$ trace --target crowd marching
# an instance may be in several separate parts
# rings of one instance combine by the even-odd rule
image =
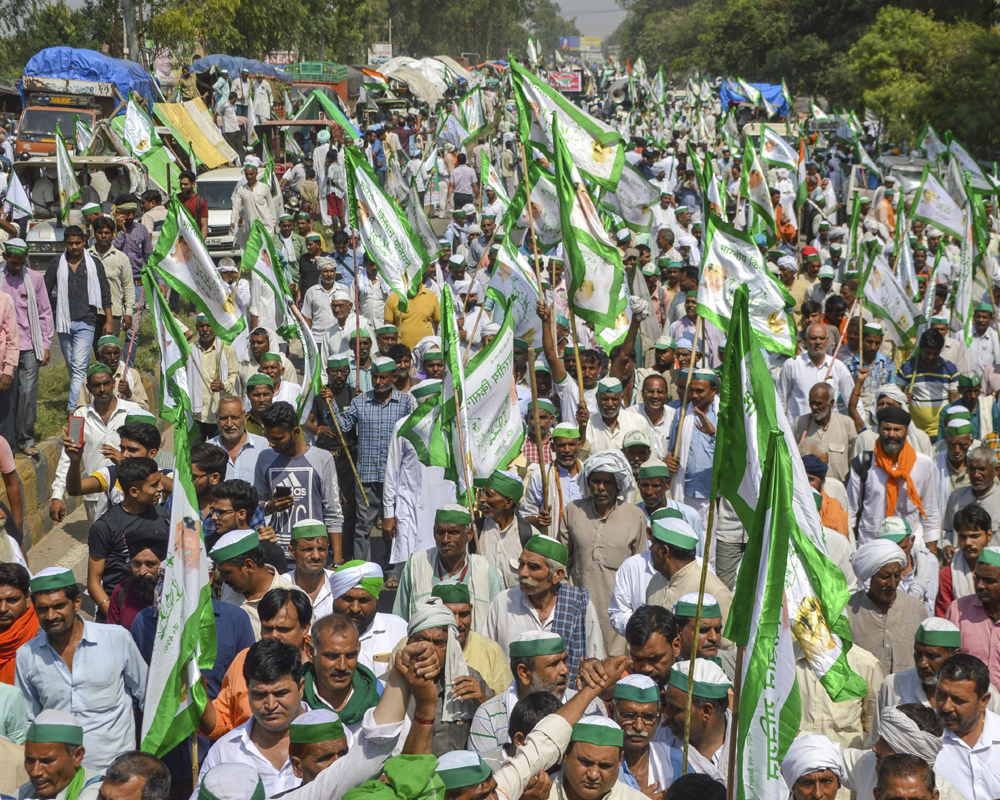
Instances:
[[[184,173],[176,197],[119,195],[110,214],[89,203],[44,274],[28,268],[25,241],[7,238],[0,287],[0,462],[12,515],[0,550],[0,792],[24,800],[265,800],[418,800],[715,800],[719,798],[998,800],[1000,792],[1000,553],[992,542],[1000,514],[1000,358],[998,182],[957,142],[932,131],[904,147],[881,142],[876,127],[847,112],[795,114],[784,88],[692,79],[677,92],[639,63],[629,68],[625,107],[597,95],[574,106],[530,63],[511,62],[498,81],[452,92],[440,106],[374,115],[362,101],[340,144],[325,127],[294,143],[306,156],[279,179],[266,148],[249,146],[231,212],[243,259],[210,259],[195,173]],[[34,431],[38,378],[56,335],[71,377],[62,453],[51,486],[50,516],[59,522],[79,497],[90,525],[85,587],[62,565],[29,572],[13,452],[38,458]],[[152,395],[133,365],[141,316],[151,315],[160,362]],[[247,74],[215,88],[224,106],[256,105]],[[887,158],[899,152],[925,167],[917,186],[898,185]],[[282,189],[298,194],[313,183],[317,205],[293,216],[281,208]]]

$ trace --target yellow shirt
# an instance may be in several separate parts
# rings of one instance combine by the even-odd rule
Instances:
[[[469,666],[479,672],[495,694],[499,695],[508,688],[513,678],[508,661],[505,657],[501,648],[496,642],[470,630],[466,645],[463,654]]]
[[[395,291],[391,293],[385,305],[384,318],[396,326],[399,332],[399,342],[412,349],[425,337],[435,335],[435,324],[439,324],[441,319],[440,305],[437,298],[433,292],[422,286],[416,296],[409,299],[406,313],[399,311],[399,298]]]

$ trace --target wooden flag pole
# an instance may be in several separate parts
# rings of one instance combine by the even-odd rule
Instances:
[[[680,445],[681,437],[680,432],[682,431],[690,392],[690,386],[694,369],[695,353],[693,349],[687,369],[688,373],[686,381],[678,428],[678,433],[676,437],[674,452],[673,454],[675,458],[679,458]],[[703,320],[700,316],[696,324],[694,349],[696,349],[696,344],[698,337],[698,326],[703,324]]]
[[[535,351],[534,347],[528,347],[528,371],[532,400],[532,410],[535,432],[535,441],[538,452],[543,505],[547,499],[547,476],[543,448],[543,438],[541,433],[538,400],[538,394],[535,369]],[[541,530],[545,534],[545,527]]]
[[[361,491],[366,507],[371,506],[368,500],[354,462],[351,456],[344,436],[338,420],[335,411],[329,398],[324,398],[331,414],[338,436],[343,447],[358,486]]]

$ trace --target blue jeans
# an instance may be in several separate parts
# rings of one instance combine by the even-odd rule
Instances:
[[[90,352],[94,339],[95,326],[74,320],[71,324],[71,332],[58,334],[60,346],[70,377],[70,387],[67,408],[69,413],[73,413],[76,409],[80,391],[83,385],[90,358]]]

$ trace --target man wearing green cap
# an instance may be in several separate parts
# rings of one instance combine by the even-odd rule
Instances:
[[[469,553],[468,549],[473,537],[472,519],[466,507],[451,503],[440,507],[435,514],[433,531],[434,547],[410,555],[403,569],[392,612],[409,621],[417,604],[429,596],[434,586],[449,577],[458,579],[469,588],[472,604],[472,630],[482,632],[490,602],[505,588],[498,572],[484,556]]]
[[[621,449],[625,438],[633,432],[643,433],[648,441],[652,442],[652,432],[646,420],[635,411],[622,408],[623,388],[621,379],[611,377],[607,377],[598,381],[597,391],[598,415],[592,415],[587,423],[586,439],[590,443],[592,452],[611,449]]]
[[[895,383],[895,365],[891,359],[880,351],[884,338],[884,327],[876,322],[865,322],[863,326],[860,351],[851,355],[844,363],[855,382],[854,388],[848,406],[852,408],[857,407],[862,414],[871,404],[880,386]]]
[[[221,397],[233,393],[237,372],[237,358],[233,348],[218,338],[210,322],[206,317],[199,315],[196,324],[198,336],[196,344],[192,347],[187,368],[193,415],[199,427],[201,440],[206,440],[218,434],[218,410]]]
[[[29,728],[24,748],[24,767],[30,780],[18,790],[17,797],[21,800],[34,797],[43,800],[97,800],[102,778],[101,771],[82,766],[86,751],[83,745],[83,728],[80,722],[73,714],[62,711],[46,710],[41,712]]]
[[[981,441],[993,431],[1000,431],[1000,408],[997,404],[993,395],[983,391],[982,382],[982,373],[969,371],[959,374],[958,381],[959,399],[943,408],[939,417],[939,432],[946,429],[948,412],[956,410],[965,410],[969,412],[973,439]]]
[[[519,517],[517,511],[525,489],[522,482],[514,473],[497,471],[487,480],[480,492],[479,505],[485,516],[475,522],[480,531],[478,550],[498,572],[507,590],[519,585],[518,570],[518,561],[525,543],[534,535],[539,535],[539,531]]]
[[[982,550],[989,546],[994,537],[992,516],[983,508],[973,502],[957,510],[952,519],[952,529],[955,534],[955,551],[950,561],[939,573],[939,585],[935,608],[936,616],[943,617],[952,601],[974,593],[975,568]]]
[[[66,513],[65,501],[67,477],[70,465],[70,451],[80,458],[83,474],[91,475],[109,463],[104,454],[104,447],[119,448],[120,440],[117,431],[123,425],[128,414],[140,408],[134,403],[115,397],[113,376],[110,369],[102,364],[94,364],[87,370],[86,385],[93,399],[89,405],[76,411],[84,420],[84,443],[82,448],[77,447],[76,443],[64,436],[63,448],[52,485],[49,513],[53,520],[61,521]],[[107,497],[103,494],[84,496],[84,505],[91,525],[107,508]]]
[[[116,397],[135,403],[143,410],[150,411],[149,401],[140,374],[136,369],[126,366],[121,358],[122,350],[121,343],[117,336],[103,336],[98,339],[95,349],[98,361],[111,369],[114,383],[114,393]],[[81,389],[78,404],[78,409],[90,404],[92,398],[85,384]]]
[[[998,471],[996,453],[988,447],[980,446],[969,450],[965,460],[969,479],[969,485],[958,488],[950,495],[941,518],[942,546],[956,543],[954,519],[960,509],[973,505],[980,507],[988,513],[991,520],[1000,520],[1000,489],[995,482]]]
[[[249,403],[245,401],[248,390],[248,378],[260,372],[260,357],[267,352],[278,352],[280,339],[266,328],[258,326],[249,333],[249,342],[243,357],[238,360],[237,375],[233,390],[233,394],[244,399],[246,409],[249,410]],[[287,357],[279,352],[282,361],[283,370],[282,375],[283,380],[298,383],[298,377],[294,366]]]
[[[550,321],[551,309],[543,302],[538,302],[536,312],[542,321],[543,345],[544,354],[550,368],[555,395],[561,406],[561,417],[565,422],[581,421],[581,399],[579,395],[579,384],[576,378],[576,365],[574,351],[569,344],[564,351],[562,359],[559,357]],[[600,412],[597,401],[597,386],[600,364],[595,352],[588,350],[581,350],[580,355],[584,393],[583,404],[592,417]]]
[[[578,425],[570,423],[560,423],[553,428],[551,438],[553,461],[547,467],[547,496],[543,498],[540,467],[530,464],[527,475],[521,513],[525,521],[539,528],[546,528],[553,524],[553,518],[558,522],[566,505],[583,497],[578,477],[583,467],[579,455],[583,442]]]
[[[709,775],[722,782],[727,782],[731,730],[732,715],[729,709],[729,692],[733,685],[719,666],[710,660],[699,658],[694,662],[693,690],[690,731],[690,746],[688,750],[688,771]],[[666,688],[664,717],[676,742],[674,746],[683,747],[687,714],[687,692],[692,661],[676,662],[671,670]]]

